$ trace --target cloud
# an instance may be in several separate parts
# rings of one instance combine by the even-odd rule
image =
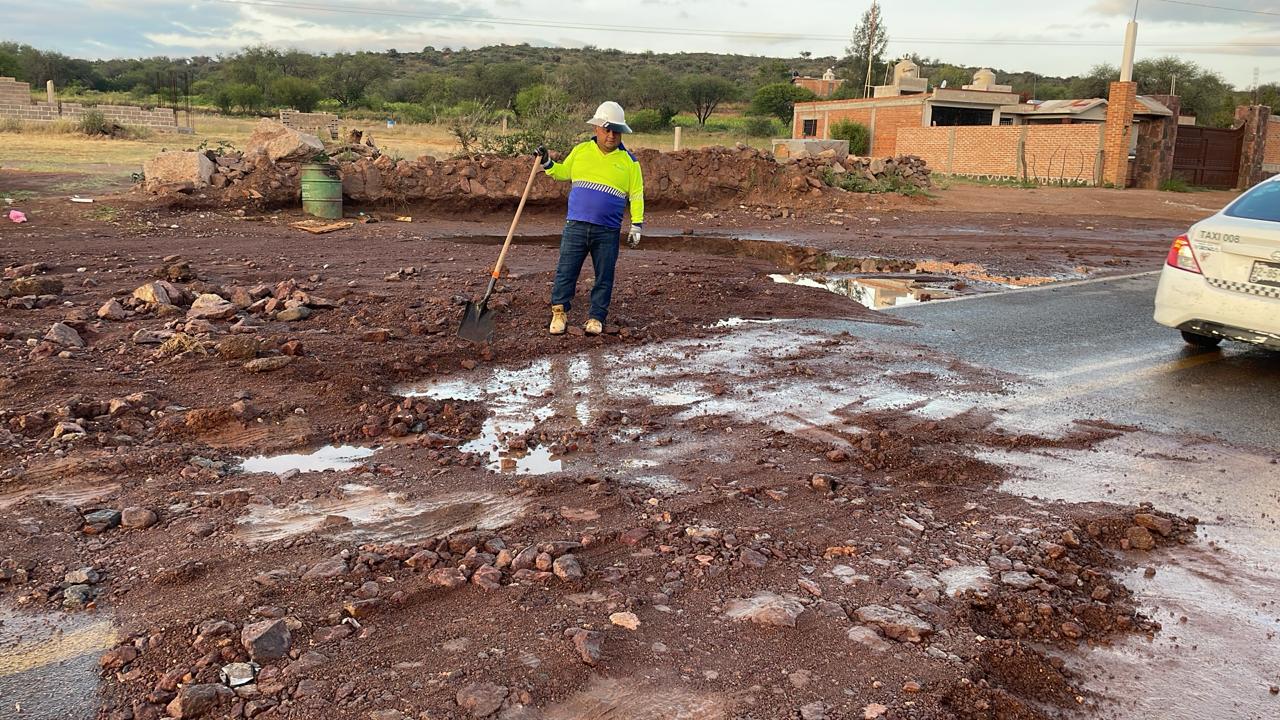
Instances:
[[[1273,13],[1278,11],[1275,0],[1188,0],[1203,5],[1218,5],[1222,7],[1214,8],[1156,0],[1145,0],[1139,4],[1138,22],[1174,22],[1192,24],[1280,26],[1280,16],[1235,12],[1224,8],[1230,7],[1243,11],[1264,11]],[[1088,9],[1091,13],[1112,17],[1119,16],[1132,17],[1134,9],[1133,0],[1095,0]]]

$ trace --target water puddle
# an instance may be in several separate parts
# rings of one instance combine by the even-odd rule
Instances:
[[[792,320],[780,318],[753,318],[732,317],[719,320],[706,327],[714,329],[727,328],[736,328],[748,325],[764,325],[788,322]]]
[[[717,694],[697,691],[680,686],[678,678],[664,678],[658,683],[646,674],[646,678],[605,678],[593,676],[587,688],[554,705],[546,708],[542,715],[545,720],[726,720],[730,717],[728,701]]]
[[[478,401],[490,411],[479,437],[461,446],[463,451],[480,455],[494,472],[545,473],[586,466],[631,482],[671,491],[685,491],[687,487],[645,467],[626,465],[628,461],[655,461],[671,467],[708,460],[708,448],[694,441],[659,445],[646,439],[644,427],[621,424],[611,436],[622,456],[595,463],[588,453],[558,459],[542,448],[514,451],[511,442],[538,426],[555,432],[589,425],[594,417],[636,405],[669,408],[677,422],[709,415],[727,416],[840,445],[862,431],[848,424],[849,412],[880,407],[902,408],[926,417],[960,413],[993,397],[987,392],[953,391],[949,388],[974,381],[949,365],[948,359],[922,355],[912,348],[868,344],[810,324],[747,325],[718,337],[680,340],[633,348],[619,348],[541,359],[517,368],[488,368],[460,377],[400,389],[400,395]]]
[[[987,567],[983,566],[958,566],[944,569],[938,573],[938,578],[944,585],[946,594],[951,597],[955,597],[969,590],[982,591],[991,586],[992,578]]]
[[[254,473],[268,472],[282,474],[290,471],[307,472],[337,471],[346,470],[359,466],[362,460],[371,456],[376,452],[375,448],[346,445],[339,446],[329,445],[307,454],[284,454],[271,456],[259,455],[244,458],[238,467],[241,472]]]
[[[555,406],[539,404],[553,395],[553,386],[572,387],[583,375],[581,362],[571,363],[543,359],[525,368],[496,373],[484,384],[461,379],[452,379],[402,391],[405,397],[428,397],[441,400],[480,401],[486,402],[490,414],[483,424],[478,437],[459,446],[462,452],[484,456],[488,469],[497,472],[512,472],[518,474],[544,474],[558,472],[563,468],[563,460],[553,455],[547,447],[535,446],[524,449],[512,449],[511,441],[527,433],[540,423],[558,414],[581,424],[590,421],[590,409],[583,403],[562,401]]]
[[[442,536],[467,528],[494,529],[506,526],[515,520],[526,506],[522,501],[489,492],[477,491],[447,493],[426,498],[409,500],[404,495],[358,484],[345,484],[333,495],[294,503],[287,506],[250,505],[246,514],[237,520],[234,536],[245,543],[262,543],[317,531],[327,531],[340,538],[369,539],[384,541],[412,542]]]
[[[851,299],[868,308],[877,310],[920,303],[931,300],[955,297],[956,293],[948,287],[956,283],[955,279],[937,276],[919,277],[907,277],[774,274],[769,276],[774,282],[822,289]]]
[[[1004,276],[991,273],[981,264],[924,259],[891,258],[878,256],[856,257],[831,253],[818,248],[778,238],[760,238],[701,235],[646,236],[640,253],[655,251],[754,259],[771,263],[777,268],[788,273],[839,273],[863,275],[917,273],[938,275],[944,284],[954,283],[958,278],[1006,288],[1025,287],[1066,279],[1062,277],[1024,276]],[[559,248],[560,235],[521,235],[513,241],[520,244]],[[487,235],[448,237],[448,241],[471,244],[501,245],[506,237]]]
[[[1139,431],[1109,441],[1089,451],[1057,450],[1045,452],[1004,451],[985,453],[985,459],[1007,466],[1014,476],[1001,489],[1023,495],[1072,502],[1103,500],[1133,504],[1148,501],[1165,510],[1201,518],[1198,544],[1172,552],[1129,556],[1140,567],[1121,578],[1145,613],[1164,625],[1153,641],[1133,639],[1116,645],[1083,650],[1069,659],[1083,677],[1091,678],[1092,689],[1114,702],[1127,717],[1161,717],[1176,720],[1206,717],[1274,718],[1278,702],[1268,689],[1280,683],[1280,613],[1275,604],[1280,592],[1280,491],[1272,458],[1265,453]],[[1145,577],[1146,565],[1156,570],[1152,577]]]
[[[670,475],[662,474],[653,475],[636,475],[626,479],[627,484],[643,487],[652,491],[659,495],[675,495],[692,491],[694,487]]]
[[[45,501],[73,508],[85,507],[106,500],[120,490],[119,483],[109,483],[99,485],[71,483],[42,488],[31,487],[0,493],[0,510],[6,510],[28,500]]]
[[[0,709],[1,717],[30,718],[34,720],[86,720],[95,717],[99,681],[98,658],[118,641],[118,635],[110,621],[92,613],[22,613],[0,604]]]

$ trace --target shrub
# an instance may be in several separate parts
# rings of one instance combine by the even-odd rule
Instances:
[[[92,108],[84,110],[77,124],[77,129],[83,134],[92,136],[101,135],[109,135],[111,130],[105,117],[102,112]]]
[[[760,116],[746,116],[741,123],[741,131],[746,135],[750,137],[772,137],[775,133],[775,125],[772,118]]]
[[[271,85],[271,95],[274,104],[281,107],[288,107],[301,112],[312,112],[324,95],[317,84],[311,81],[300,78],[287,76],[276,79]]]
[[[228,85],[227,90],[230,95],[230,102],[242,113],[254,113],[260,110],[265,104],[265,99],[262,89],[257,85],[245,83],[237,83]]]
[[[522,118],[537,115],[545,115],[550,107],[564,108],[570,104],[568,94],[560,88],[544,84],[537,84],[525,88],[519,91],[515,98],[515,109],[517,116]]]
[[[754,114],[775,116],[784,122],[790,122],[793,116],[794,103],[799,102],[816,100],[817,96],[811,90],[788,83],[774,83],[762,87],[757,90],[751,101],[751,110]]]
[[[664,122],[661,111],[650,109],[641,109],[631,112],[627,118],[628,124],[636,133],[653,133],[662,132],[670,128],[669,122]]]
[[[864,156],[869,152],[870,138],[870,131],[865,125],[852,121],[839,121],[831,125],[828,136],[832,139],[849,141],[849,154],[859,156]]]

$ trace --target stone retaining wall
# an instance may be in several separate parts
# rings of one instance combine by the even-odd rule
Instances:
[[[823,182],[835,174],[856,173],[876,180],[876,162],[866,158],[810,158],[779,164],[770,153],[743,146],[736,148],[715,147],[669,152],[643,149],[635,152],[644,172],[646,206],[652,208],[712,207],[729,203],[800,204],[824,194],[846,192]],[[438,212],[488,211],[515,207],[531,169],[531,158],[482,157],[438,160],[427,155],[411,161],[382,155],[337,162],[346,200],[353,206],[423,207]],[[295,206],[300,198],[300,184],[297,163],[273,163],[263,151],[216,157],[216,169],[205,190],[202,183],[155,183],[146,188],[156,194],[197,191],[181,202],[190,207],[221,207],[252,206],[272,208]],[[538,171],[528,200],[530,206],[563,204],[571,187]],[[896,163],[884,158],[877,165],[883,174],[900,165],[911,170],[893,169],[900,179],[928,187],[928,171],[918,159],[904,158]]]

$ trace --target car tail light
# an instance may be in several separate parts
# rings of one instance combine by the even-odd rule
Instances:
[[[1190,243],[1188,236],[1184,234],[1176,237],[1170,249],[1166,261],[1168,265],[1185,271],[1202,274],[1201,270]]]

